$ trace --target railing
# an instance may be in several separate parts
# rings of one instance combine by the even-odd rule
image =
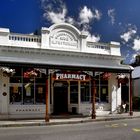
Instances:
[[[9,40],[18,41],[29,42],[33,42],[40,43],[41,41],[41,37],[39,36],[34,35],[30,35],[16,34],[10,34],[9,36]]]
[[[102,50],[110,51],[110,45],[108,44],[103,43],[91,42],[87,42],[87,48],[101,49]]]

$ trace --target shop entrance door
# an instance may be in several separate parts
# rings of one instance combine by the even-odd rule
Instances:
[[[66,82],[55,82],[54,85],[54,99],[53,97],[54,101],[54,114],[59,115],[68,113],[68,83]]]
[[[129,87],[125,84],[122,83],[121,86],[121,99],[123,103],[129,103]]]

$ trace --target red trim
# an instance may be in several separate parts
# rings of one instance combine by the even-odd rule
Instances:
[[[48,122],[49,122],[49,118],[48,107],[48,79],[46,79],[46,112],[45,121]]]
[[[96,115],[95,104],[95,91],[96,93],[95,84],[95,80],[92,80],[92,85],[93,83],[92,89],[92,93],[93,97],[92,102],[92,119],[96,119]]]

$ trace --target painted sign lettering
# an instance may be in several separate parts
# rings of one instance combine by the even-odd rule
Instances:
[[[80,73],[55,73],[53,77],[55,80],[83,80],[83,81],[91,79],[90,78],[90,76],[86,75],[88,74]]]

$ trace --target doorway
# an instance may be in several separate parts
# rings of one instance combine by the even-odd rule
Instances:
[[[128,103],[129,101],[129,88],[127,84],[123,84],[123,82],[121,87],[122,91],[121,98],[123,103]]]
[[[54,94],[53,98],[54,102],[53,110],[54,114],[58,115],[60,114],[64,114],[68,113],[68,83],[64,81],[60,82],[54,82]]]

